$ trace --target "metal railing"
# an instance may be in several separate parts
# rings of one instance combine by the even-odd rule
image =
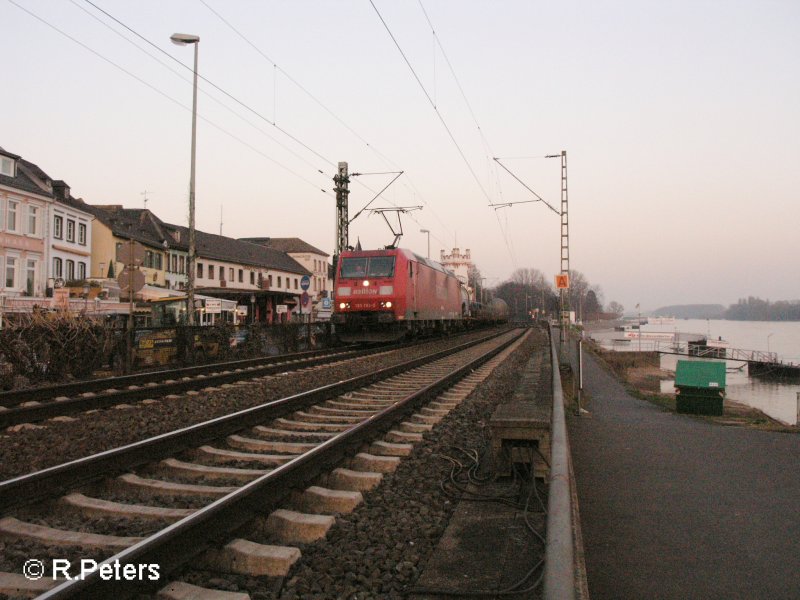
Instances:
[[[548,499],[547,532],[545,553],[544,594],[545,600],[574,600],[576,596],[575,589],[575,575],[572,496],[570,474],[570,459],[566,425],[563,391],[561,381],[556,336],[551,325],[550,333],[552,372],[552,390],[553,400],[550,473]]]

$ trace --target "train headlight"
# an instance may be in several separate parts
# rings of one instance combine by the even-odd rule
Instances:
[[[345,309],[346,307],[346,303],[342,302],[339,304],[339,308],[341,309]]]
[[[363,280],[362,285],[362,286],[367,287],[369,286],[369,281],[367,280]]]
[[[392,307],[392,303],[391,301],[387,301],[385,304],[386,308],[390,308]]]

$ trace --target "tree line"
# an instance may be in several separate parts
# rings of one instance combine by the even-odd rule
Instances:
[[[726,310],[723,318],[731,320],[756,321],[800,321],[800,300],[771,302],[760,298],[751,296],[746,299],[741,299]]]
[[[557,316],[560,309],[560,296],[554,285],[540,270],[533,268],[520,268],[514,271],[509,279],[492,288],[481,291],[482,278],[478,269],[473,267],[470,273],[470,285],[478,291],[478,299],[482,296],[486,302],[495,297],[502,299],[508,304],[511,319],[525,319],[527,315],[544,315]],[[578,320],[583,321],[618,318],[622,316],[624,309],[619,303],[612,301],[604,308],[602,288],[598,285],[592,283],[579,271],[571,269],[568,294],[570,309],[574,311]]]

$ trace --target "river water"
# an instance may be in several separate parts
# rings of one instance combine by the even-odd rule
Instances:
[[[643,325],[642,330],[642,340],[635,339],[623,342],[623,333],[610,330],[592,331],[591,336],[605,348],[613,350],[642,351],[659,350],[669,352],[676,340],[685,342],[688,337],[704,336],[711,340],[721,339],[728,342],[730,348],[776,353],[779,360],[800,365],[800,322],[776,322],[680,319],[672,323]],[[746,364],[739,361],[728,360],[726,396],[730,399],[758,408],[770,416],[787,424],[798,424],[800,382],[781,382],[749,377]],[[674,372],[678,360],[689,358],[670,354],[661,354],[661,368]],[[661,388],[664,393],[674,393],[674,380],[662,381]],[[647,340],[647,333],[673,334],[658,340]]]

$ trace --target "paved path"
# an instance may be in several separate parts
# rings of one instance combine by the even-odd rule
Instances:
[[[672,598],[677,599],[800,599],[800,435],[773,433],[710,424],[697,418],[669,413],[627,394],[621,384],[585,353],[584,386],[591,396],[590,415],[569,418],[569,432],[580,506],[591,600]]]

